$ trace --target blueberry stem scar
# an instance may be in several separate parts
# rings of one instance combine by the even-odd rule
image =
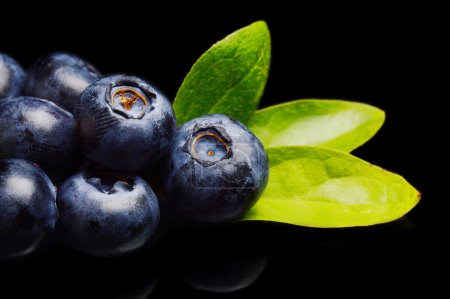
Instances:
[[[125,110],[131,110],[132,106],[139,100],[141,100],[146,106],[149,105],[149,104],[146,98],[142,94],[137,91],[133,89],[124,87],[125,88],[120,88],[114,91],[114,92],[111,99],[113,104],[114,102],[115,96],[118,94]],[[127,97],[126,94],[128,92],[133,94],[133,96],[131,97]]]
[[[198,141],[203,138],[207,136],[210,136],[218,140],[226,149],[226,155],[230,154],[229,153],[229,148],[227,144],[226,144],[224,140],[215,134],[210,132],[206,132],[208,133],[203,133],[197,136],[192,143],[192,151],[190,151],[194,154],[194,158],[198,158],[195,150],[195,146]],[[216,153],[212,150],[208,150],[207,154],[210,156],[212,156]]]

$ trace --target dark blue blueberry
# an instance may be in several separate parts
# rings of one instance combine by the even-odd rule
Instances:
[[[224,115],[213,114],[200,117],[183,124],[176,132],[166,161],[165,185],[165,189],[169,199],[185,216],[197,220],[209,222],[223,222],[238,218],[254,205],[267,183],[269,173],[268,160],[265,150],[257,137],[242,124]]]
[[[18,96],[22,90],[25,80],[25,73],[21,66],[12,58],[6,54],[0,53],[0,99],[12,96]]]
[[[8,158],[22,158],[36,163],[40,166],[47,170],[56,168],[60,169],[73,163],[76,147],[76,141],[72,115],[66,111],[49,101],[30,97],[11,97],[0,101],[0,156]]]
[[[101,77],[100,73],[91,65],[77,56],[66,53],[53,53],[39,58],[31,67],[28,71],[24,89],[24,95],[31,96],[53,101],[59,106],[72,113],[78,101],[81,94],[88,85]]]
[[[33,251],[46,234],[52,232],[55,226],[57,216],[56,203],[56,190],[47,176],[39,167],[27,161],[19,159],[6,159],[0,161],[0,258],[13,257],[25,255]]]
[[[57,202],[60,215],[60,225],[63,233],[71,244],[79,250],[89,254],[100,256],[110,256],[123,254],[141,247],[152,237],[159,222],[159,207],[157,198],[151,188],[144,180],[137,176],[121,176],[110,174],[93,175],[86,172],[80,172],[67,180],[59,189]]]
[[[116,75],[99,80],[90,85],[82,94],[79,105],[74,114],[77,125],[77,131],[84,155],[90,161],[105,168],[116,170],[133,172],[145,169],[151,164],[159,159],[167,150],[176,125],[174,114],[170,103],[162,93],[150,84],[136,77],[121,75]]]

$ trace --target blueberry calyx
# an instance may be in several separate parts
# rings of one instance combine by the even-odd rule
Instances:
[[[110,192],[111,193],[126,192],[132,191],[134,188],[134,186],[124,181],[117,181],[113,186],[113,187]]]
[[[146,95],[138,88],[129,86],[116,86],[111,89],[111,95],[110,100],[113,111],[125,117],[125,118],[140,119],[144,117],[145,113],[154,109]],[[154,97],[151,93],[150,96]]]
[[[215,127],[211,128],[201,128],[195,131],[187,141],[184,147],[185,152],[189,153],[193,158],[196,161],[200,164],[205,167],[211,166],[223,160],[231,157],[232,153],[231,142],[220,133],[220,128]]]
[[[128,192],[134,190],[135,186],[135,182],[131,178],[125,177],[118,177],[112,176],[110,177],[103,177],[103,179],[96,177],[90,177],[86,179],[86,183],[87,182],[101,192],[107,194],[112,194],[122,192]]]

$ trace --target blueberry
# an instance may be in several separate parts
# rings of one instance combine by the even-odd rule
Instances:
[[[45,235],[53,231],[56,222],[57,214],[55,198],[56,196],[56,191],[50,180],[44,172],[37,166],[27,161],[19,159],[5,159],[0,161],[0,258],[13,257],[25,255],[33,251],[38,245]]]
[[[78,101],[81,94],[88,85],[101,77],[100,73],[91,65],[77,56],[66,53],[54,53],[41,57],[32,65],[27,74],[27,79],[24,88],[24,94],[30,96],[41,98],[55,102],[59,106],[72,113]]]
[[[76,149],[76,141],[72,115],[66,111],[49,101],[30,97],[11,97],[0,101],[0,156],[8,158],[22,158],[37,163],[46,170],[50,169],[61,168],[65,166],[70,165],[73,161]]]
[[[12,96],[18,96],[22,89],[25,79],[25,73],[21,66],[12,58],[6,54],[0,53],[0,99]]]
[[[165,163],[165,190],[169,199],[184,215],[193,219],[208,222],[222,222],[236,219],[252,207],[267,184],[269,172],[267,155],[261,143],[253,133],[246,128],[243,124],[224,115],[212,114],[200,117],[190,121],[181,126],[176,132]]]
[[[141,247],[152,237],[159,222],[159,207],[157,199],[151,188],[144,180],[137,176],[121,176],[113,174],[91,174],[87,172],[80,172],[67,180],[59,189],[57,199],[60,216],[60,223],[61,231],[75,248],[86,253],[99,256],[110,256],[123,254]]]
[[[109,169],[133,172],[145,169],[152,163],[159,159],[167,150],[176,125],[173,111],[169,101],[160,91],[145,81],[135,77],[122,75],[116,75],[96,81],[85,90],[81,96],[79,105],[75,111],[74,115],[77,125],[77,131],[84,155],[89,161]]]

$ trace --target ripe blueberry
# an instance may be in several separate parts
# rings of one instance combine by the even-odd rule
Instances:
[[[181,126],[175,133],[165,165],[165,189],[169,199],[184,215],[193,219],[208,222],[221,222],[236,219],[252,207],[259,197],[266,185],[269,173],[267,155],[261,143],[254,134],[242,124],[224,115],[212,114],[200,117],[190,121]]]
[[[89,254],[100,256],[110,256],[123,254],[139,248],[147,242],[154,233],[159,221],[159,207],[157,198],[151,188],[144,180],[137,176],[122,176],[107,174],[94,175],[87,172],[80,172],[67,180],[59,189],[57,199],[60,216],[60,224],[61,230],[71,244],[79,250]]]
[[[82,93],[79,105],[75,111],[75,120],[77,124],[77,133],[81,141],[81,147],[86,158],[91,162],[109,169],[132,172],[142,170],[160,158],[167,150],[176,124],[172,107],[164,95],[150,84],[136,77],[120,75],[103,78],[93,83]]]
[[[22,158],[36,163],[47,170],[50,169],[61,168],[72,163],[74,159],[76,141],[73,123],[73,118],[71,114],[49,101],[30,97],[11,97],[0,101],[0,153],[2,157],[13,158]]]
[[[22,89],[25,79],[25,73],[21,66],[12,58],[6,54],[0,53],[0,99],[12,96],[18,96]]]
[[[12,257],[24,255],[32,252],[47,233],[52,232],[55,226],[57,216],[56,203],[56,191],[50,180],[44,172],[37,166],[27,161],[19,159],[6,159],[0,161],[0,257]]]
[[[27,78],[24,88],[24,94],[30,96],[36,97],[52,101],[64,109],[72,113],[78,101],[81,94],[88,85],[101,77],[100,73],[91,65],[77,56],[66,53],[54,53],[41,57],[32,65],[27,74]]]

